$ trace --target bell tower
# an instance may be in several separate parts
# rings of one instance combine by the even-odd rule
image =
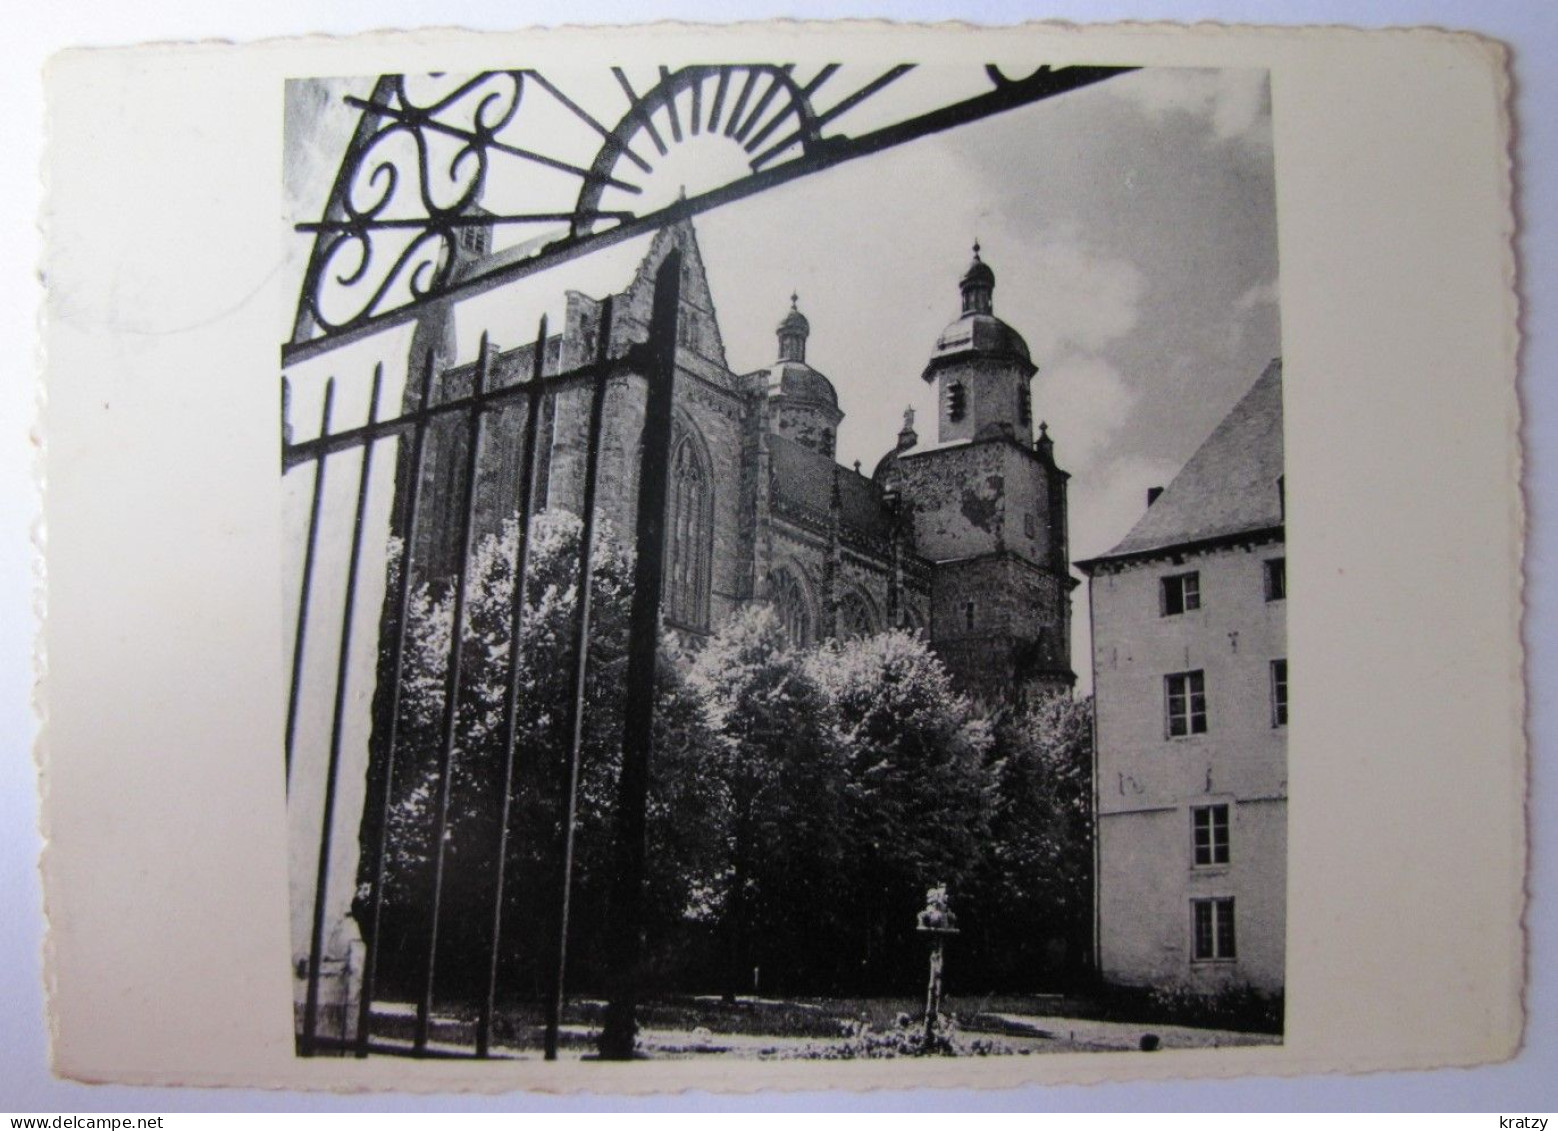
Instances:
[[[932,562],[930,641],[963,689],[991,701],[1020,699],[1037,691],[1068,689],[1075,680],[1070,664],[1070,594],[1076,583],[1070,576],[1066,500],[1068,474],[1056,464],[1054,441],[1041,425],[1036,439],[1030,383],[1037,370],[1022,336],[993,313],[995,276],[975,243],[972,261],[959,281],[960,315],[939,335],[921,377],[938,392],[937,444],[922,448],[910,427],[876,471],[879,484],[897,493],[914,523],[916,549]]]
[[[1032,435],[1031,380],[1036,371],[1023,338],[993,314],[994,271],[982,259],[978,241],[973,244],[973,259],[960,281],[961,316],[939,336],[934,352],[921,377],[938,388],[938,443],[1006,436],[1028,444]]]

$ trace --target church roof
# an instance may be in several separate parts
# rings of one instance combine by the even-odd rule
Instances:
[[[782,435],[772,434],[769,439],[772,490],[776,499],[824,514],[828,511],[836,476],[839,487],[842,524],[872,538],[888,539],[892,532],[893,518],[883,501],[879,490],[869,479],[837,464],[833,459]]]
[[[1278,481],[1284,474],[1281,360],[1275,359],[1118,545],[1096,560],[1131,556],[1278,527],[1284,522]]]
[[[932,355],[922,374],[924,381],[933,381],[938,370],[945,364],[968,357],[991,357],[1018,361],[1031,374],[1036,371],[1027,344],[1019,333],[993,314],[992,297],[995,281],[994,271],[980,257],[980,244],[976,241],[973,246],[973,260],[959,283],[963,313],[938,336]]]
[[[926,380],[932,380],[936,369],[943,363],[968,355],[991,356],[1014,358],[1032,367],[1029,348],[1020,334],[995,315],[987,313],[970,313],[962,316],[947,327],[938,337],[930,360],[923,375]]]
[[[781,361],[767,369],[769,396],[783,395],[798,400],[824,404],[833,410],[839,408],[836,390],[828,378],[805,362],[795,361]]]

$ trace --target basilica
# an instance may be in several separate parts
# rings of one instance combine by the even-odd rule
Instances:
[[[835,461],[836,440],[845,423],[834,382],[806,361],[810,326],[794,295],[777,328],[774,360],[753,372],[737,373],[727,361],[694,228],[686,220],[660,230],[633,278],[610,305],[613,356],[647,335],[656,269],[674,247],[682,256],[663,611],[667,625],[693,648],[745,604],[765,601],[776,610],[791,640],[802,645],[902,627],[922,632],[964,691],[992,702],[1072,686],[1066,484],[1045,425],[1035,428],[1030,382],[1037,370],[1022,335],[994,314],[995,275],[975,243],[972,261],[958,283],[958,314],[929,347],[922,378],[938,392],[934,436],[921,436],[909,411],[897,436],[882,436],[883,455],[869,475]],[[597,511],[620,538],[633,531],[646,381],[628,372],[610,379],[601,434]],[[533,508],[582,508],[590,388],[561,379],[542,403]],[[563,325],[543,340],[495,352],[487,379],[502,384],[526,380],[540,350],[543,373],[564,375],[591,361],[606,303],[569,291]],[[517,413],[497,414],[482,450],[478,526],[495,529],[517,484]],[[413,350],[441,356],[440,396],[470,388],[474,366],[452,364],[452,325],[434,303],[417,328]],[[453,432],[431,445],[423,473],[435,514],[453,513],[464,440]],[[445,523],[418,530],[415,558],[452,571],[461,557]],[[474,257],[487,252],[479,238],[465,250]]]

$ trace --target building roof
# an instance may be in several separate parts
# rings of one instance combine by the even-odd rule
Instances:
[[[933,353],[922,374],[924,381],[933,381],[937,372],[943,365],[972,356],[1015,360],[1031,373],[1035,371],[1026,342],[1019,333],[993,314],[992,295],[995,284],[994,272],[980,257],[980,245],[975,242],[973,261],[959,282],[962,299],[962,314],[938,336]]]
[[[1228,414],[1117,547],[1095,560],[1133,556],[1277,527],[1283,524],[1282,500],[1278,482],[1284,473],[1281,359],[1273,360],[1253,386]]]
[[[782,395],[796,400],[820,404],[830,409],[837,410],[839,406],[836,390],[828,378],[804,361],[781,361],[766,369],[768,393],[770,397]]]
[[[833,459],[782,435],[772,434],[768,437],[772,487],[775,499],[826,515],[830,507],[835,480],[839,486],[842,525],[873,538],[888,539],[892,532],[893,518],[883,501],[880,491],[869,479],[836,463]]]

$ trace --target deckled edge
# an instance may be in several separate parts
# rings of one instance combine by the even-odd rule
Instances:
[[[497,29],[442,25],[414,29],[386,28],[343,34],[312,33],[239,40],[213,38],[65,48],[43,62],[44,134],[38,173],[42,194],[35,222],[40,233],[34,365],[34,511],[30,541],[33,551],[34,679],[31,700],[36,728],[33,753],[39,784],[40,873],[44,919],[43,974],[50,1067],[57,1077],[85,1084],[233,1088],[328,1094],[405,1094],[672,1095],[695,1091],[746,1096],[844,1090],[862,1093],[927,1089],[1067,1087],[1263,1077],[1288,1078],[1316,1074],[1357,1076],[1382,1072],[1466,1068],[1505,1062],[1519,1054],[1524,1042],[1529,959],[1531,808],[1529,784],[1532,749],[1526,680],[1525,551],[1527,520],[1524,475],[1527,424],[1521,388],[1525,341],[1519,254],[1517,130],[1510,46],[1480,32],[1429,25],[1365,28],[1340,24],[1245,24],[1224,22],[1019,20],[1010,22],[954,20],[927,22],[861,18],[830,20],[784,18],[725,22],[662,20],[646,23],[565,23]],[[1515,486],[1511,608],[1518,632],[1512,672],[1522,749],[1516,855],[1520,867],[1518,928],[1511,957],[1512,1024],[1504,1047],[1485,1056],[1469,1052],[1453,1059],[1407,1060],[1382,1056],[1340,1067],[1316,1058],[1292,1058],[1278,1064],[1241,1065],[1234,1049],[1222,1049],[1219,1061],[1187,1073],[1162,1070],[1122,1074],[1111,1070],[1147,1054],[1122,1053],[1099,1062],[1075,1059],[1079,1073],[1052,1079],[944,1080],[829,1080],[837,1068],[810,1080],[700,1080],[663,1085],[642,1076],[579,1084],[477,1078],[404,1080],[390,1087],[369,1083],[253,1077],[222,1073],[192,1077],[158,1071],[94,1075],[60,1066],[56,956],[50,901],[49,765],[46,649],[47,359],[49,228],[49,165],[53,150],[50,74],[61,60],[103,52],[275,49],[378,39],[388,47],[425,46],[427,40],[579,34],[687,34],[732,37],[755,31],[814,35],[841,27],[851,31],[877,30],[916,34],[1009,30],[1021,32],[1234,35],[1262,34],[1277,37],[1415,38],[1457,41],[1481,49],[1492,69],[1498,122],[1494,139],[1503,176],[1504,275],[1509,348],[1504,356],[1511,418],[1510,475]],[[1166,1064],[1171,1053],[1137,1061],[1141,1068]],[[1068,1060],[1099,1054],[1056,1054]]]

